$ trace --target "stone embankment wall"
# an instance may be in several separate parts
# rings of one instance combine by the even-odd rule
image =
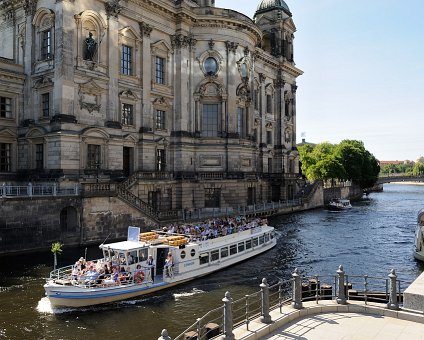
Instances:
[[[154,223],[151,219],[146,217],[134,208],[130,207],[116,197],[74,198],[47,197],[45,198],[14,198],[0,199],[0,255],[18,252],[41,250],[48,250],[53,242],[60,242],[67,246],[83,245],[93,243],[101,243],[108,236],[108,241],[126,238],[128,225],[140,226],[143,231],[150,230]]]
[[[323,188],[323,196],[324,204],[327,204],[331,199],[338,198],[344,199],[357,200],[361,198],[363,194],[363,193],[362,189],[358,186],[354,185],[351,186],[343,187]]]

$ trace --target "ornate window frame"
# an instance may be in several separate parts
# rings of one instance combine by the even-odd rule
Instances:
[[[119,120],[122,126],[125,127],[133,129],[137,124],[137,104],[139,100],[138,96],[131,90],[127,89],[122,91],[119,94],[119,108],[120,118]],[[132,115],[132,124],[124,124],[124,120],[123,113],[122,109],[124,104],[132,105],[133,110]]]
[[[55,13],[51,9],[43,8],[39,8],[36,12],[32,21],[32,25],[34,26],[34,30],[36,35],[35,43],[36,65],[36,71],[47,68],[53,68],[53,64],[55,48]],[[47,57],[43,57],[43,36],[46,32],[50,32],[50,36],[49,41],[50,51],[47,55]]]
[[[199,66],[201,70],[205,77],[217,76],[222,70],[222,66],[224,61],[224,59],[221,54],[217,51],[213,50],[208,50],[204,52],[196,59],[199,64]],[[204,62],[209,58],[213,58],[216,60],[218,69],[217,70],[215,74],[208,74],[204,66]]]
[[[141,68],[140,55],[142,39],[136,31],[131,26],[127,26],[119,31],[118,43],[119,47],[119,69],[120,79],[126,79],[128,80],[137,79],[141,78],[139,76]],[[122,64],[123,50],[124,46],[130,47],[132,52],[131,69],[131,74],[126,74],[122,72]]]
[[[158,97],[152,98],[152,116],[154,121],[153,122],[153,131],[160,132],[167,132],[170,125],[169,118],[169,112],[171,112],[172,107],[170,103],[165,97],[161,96],[162,97]],[[157,110],[160,110],[165,112],[165,128],[163,129],[158,129],[157,126],[157,120],[156,122],[157,114],[156,116]]]
[[[53,110],[53,92],[54,84],[51,77],[44,75],[35,82],[34,88],[37,92],[38,96],[35,97],[36,102],[34,104],[37,109],[38,115],[40,121],[45,120],[50,120]],[[43,107],[42,96],[48,94],[49,94],[49,116],[44,116],[43,111]]]
[[[152,90],[160,91],[171,92],[172,88],[171,88],[170,84],[172,84],[172,78],[171,59],[173,51],[172,47],[164,40],[160,40],[151,44],[151,73],[152,77],[151,81],[152,85]],[[165,75],[164,83],[156,83],[156,57],[164,58],[164,77]]]

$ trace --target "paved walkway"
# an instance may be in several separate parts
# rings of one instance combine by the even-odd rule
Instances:
[[[391,339],[412,340],[424,339],[424,324],[380,315],[349,313],[329,313],[313,315],[301,318],[282,327],[276,331],[262,338],[271,340],[294,339],[333,340],[338,339],[353,339],[357,340],[376,339],[386,340]]]

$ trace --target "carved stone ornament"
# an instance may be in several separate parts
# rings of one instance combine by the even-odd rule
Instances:
[[[273,126],[272,123],[268,122],[265,127],[268,129],[272,129]]]
[[[250,56],[246,56],[237,61],[237,67],[240,75],[243,82],[246,83],[249,81],[250,75],[253,70],[253,64],[251,59]]]
[[[224,92],[223,86],[220,84],[216,82],[211,82],[213,81],[209,82],[208,82],[201,85],[199,89],[199,94],[202,96],[222,96],[222,95]]]
[[[107,2],[105,2],[105,7],[106,13],[108,18],[112,16],[116,18],[117,18],[123,7],[124,6],[120,5],[120,0],[111,0]]]
[[[52,79],[44,75],[45,76],[43,76],[37,80],[36,80],[34,84],[34,88],[38,89],[48,87],[53,87],[54,85]]]
[[[211,50],[214,48],[215,42],[214,43],[213,39],[210,39],[208,43],[210,51]]]
[[[285,131],[284,135],[284,139],[286,143],[289,143],[291,140],[291,131],[288,127]]]
[[[238,49],[239,44],[234,42],[226,41],[226,45],[227,51],[231,52],[236,53],[237,47]]]
[[[143,22],[140,22],[139,25],[141,36],[145,36],[150,37],[150,35],[152,31],[152,27],[149,25]]]
[[[198,41],[192,37],[194,36],[190,35],[186,36],[182,34],[171,35],[171,44],[173,49],[177,48],[178,49],[195,46],[197,42]]]
[[[104,90],[96,82],[91,79],[86,82],[79,84],[79,89],[78,93],[79,95],[79,99],[80,109],[86,109],[90,113],[95,111],[100,112],[101,106],[101,95]]]
[[[153,105],[156,106],[167,106],[167,107],[169,106],[167,102],[163,96],[156,98],[153,100]]]
[[[243,84],[239,84],[238,88],[237,86],[236,94],[241,100],[246,101],[250,101],[250,91],[248,85],[247,87],[245,83],[241,83]]]
[[[259,81],[260,83],[264,83],[266,79],[266,76],[262,73],[257,74],[259,75]]]
[[[37,5],[37,0],[24,0],[23,5],[23,6],[25,13],[26,16],[32,16],[35,14]]]
[[[292,91],[294,93],[296,93],[298,86],[294,84],[291,85]]]

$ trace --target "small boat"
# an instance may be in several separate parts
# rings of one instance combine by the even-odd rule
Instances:
[[[346,199],[333,199],[328,203],[327,208],[328,210],[333,211],[340,211],[352,208],[352,204],[351,206],[350,200]]]
[[[417,221],[416,231],[415,234],[415,243],[414,256],[417,260],[424,261],[424,209],[421,209],[418,214]]]
[[[225,268],[267,251],[276,245],[276,241],[274,228],[267,225],[265,220],[256,220],[235,225],[225,226],[217,231],[217,224],[213,226],[214,233],[203,230],[202,235],[191,232],[185,232],[181,234],[169,233],[169,231],[157,230],[141,234],[138,227],[129,227],[127,241],[99,245],[104,254],[102,258],[85,262],[84,266],[90,270],[82,272],[78,261],[73,265],[65,267],[52,271],[44,286],[45,292],[53,307],[79,307],[95,305],[113,302],[131,298],[151,293],[183,283]],[[105,265],[113,268],[113,274],[104,274]],[[154,266],[149,261],[154,258]],[[118,275],[116,268],[121,269]]]

